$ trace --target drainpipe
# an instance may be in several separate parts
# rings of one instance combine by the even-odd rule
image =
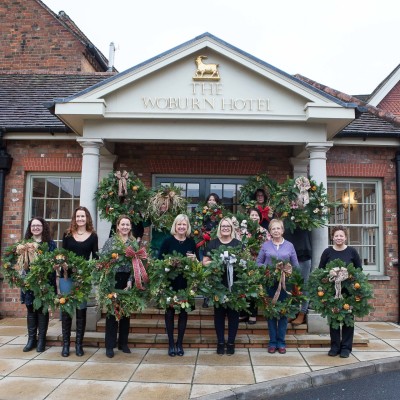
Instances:
[[[5,132],[3,128],[0,128],[0,221],[3,221],[4,196],[5,194],[5,176],[10,172],[12,163],[12,158],[6,151],[6,146],[4,145],[3,138]],[[1,249],[2,227],[4,225],[0,222],[0,253]]]
[[[395,157],[396,179],[396,190],[397,194],[396,198],[397,206],[397,244],[398,242],[397,249],[397,255],[398,259],[397,264],[395,264],[398,268],[398,324],[400,324],[400,263],[399,259],[400,253],[400,150],[398,150]]]

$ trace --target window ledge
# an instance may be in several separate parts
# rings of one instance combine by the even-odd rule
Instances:
[[[391,277],[390,276],[382,275],[369,275],[368,278],[369,281],[390,281],[391,279]]]

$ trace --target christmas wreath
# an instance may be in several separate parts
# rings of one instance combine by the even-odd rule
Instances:
[[[100,181],[97,189],[95,193],[95,197],[101,218],[109,221],[114,224],[120,215],[129,215],[132,223],[136,224],[142,221],[142,212],[146,209],[149,196],[149,191],[144,185],[140,179],[136,177],[133,172],[121,171],[112,172]]]
[[[258,174],[258,175],[250,177],[245,185],[243,185],[240,191],[240,203],[243,207],[247,209],[251,207],[256,207],[255,192],[259,189],[265,190],[266,198],[267,206],[274,207],[276,201],[275,194],[278,190],[278,183],[274,180],[268,177],[267,174]]]
[[[72,318],[75,314],[75,309],[88,299],[92,288],[92,281],[91,277],[92,267],[92,263],[84,258],[64,249],[57,249],[52,252],[47,252],[40,254],[32,264],[30,268],[30,272],[27,276],[26,281],[26,286],[33,291],[35,297],[33,305],[35,309],[43,308],[44,311],[58,307],[63,312],[67,312]],[[69,294],[63,294],[59,292],[58,279],[61,277],[66,278],[70,277],[73,283]],[[54,288],[51,282],[51,275],[55,273],[57,277],[57,290],[58,294],[55,293]]]
[[[274,260],[273,265],[267,265],[264,271],[264,275],[262,280],[262,284],[266,291],[260,297],[259,305],[264,308],[264,314],[267,319],[279,319],[282,317],[295,318],[299,311],[300,305],[306,298],[302,291],[303,287],[303,280],[301,274],[297,269],[292,267],[290,263]]]
[[[266,229],[259,225],[259,223],[250,219],[244,214],[238,213],[237,218],[240,224],[241,238],[244,247],[249,254],[253,260],[256,260],[260,249],[263,243],[271,238],[270,233]]]
[[[150,279],[150,298],[155,301],[158,306],[163,309],[172,308],[178,313],[182,310],[190,311],[194,308],[196,295],[200,295],[200,286],[204,279],[203,266],[198,260],[183,256],[175,252],[171,255],[167,255],[163,260],[154,260],[151,264],[149,269]],[[174,290],[170,283],[181,274],[186,279],[187,283],[186,289]]]
[[[289,229],[292,233],[297,227],[304,230],[311,230],[325,225],[329,216],[329,210],[334,204],[329,202],[327,196],[326,191],[322,183],[319,185],[314,181],[306,177],[299,177],[295,179],[289,179],[281,185],[276,193],[276,207],[275,212],[284,220],[285,229]]]
[[[23,291],[26,287],[25,279],[31,265],[39,255],[48,251],[48,243],[39,243],[31,239],[27,240],[21,240],[5,249],[2,259],[2,273],[10,286],[11,287],[20,287]]]
[[[197,247],[205,247],[208,241],[216,237],[216,233],[218,225],[220,221],[224,216],[224,207],[218,204],[210,206],[206,204],[199,204],[195,209],[193,213],[190,214],[190,221],[191,223],[193,236]]]
[[[154,190],[150,196],[146,213],[146,219],[150,220],[154,228],[159,231],[168,231],[170,230],[174,220],[177,215],[187,212],[187,200],[181,196],[181,188],[172,186],[162,187],[157,190]]]
[[[222,246],[213,252],[211,256],[212,260],[205,268],[205,279],[203,283],[202,289],[204,296],[209,297],[209,304],[218,307],[228,307],[237,311],[246,310],[249,305],[249,300],[258,298],[262,293],[261,276],[261,270],[247,253],[242,251],[241,246],[235,248]],[[223,283],[223,276],[227,275],[228,288]]]
[[[104,253],[101,253],[99,260],[97,260],[93,273],[93,277],[94,281],[97,286],[97,297],[98,303],[102,308],[106,310],[107,315],[114,315],[118,321],[123,316],[128,317],[134,312],[139,312],[146,308],[146,294],[148,279],[146,268],[148,264],[148,253],[146,248],[141,246],[135,241],[131,241],[126,244],[116,236],[114,236],[112,249]],[[128,265],[132,265],[133,287],[127,290],[115,288],[116,284],[115,274],[118,267]]]
[[[342,261],[338,259],[328,263],[324,269],[317,269],[312,272],[308,281],[307,288],[312,308],[324,317],[328,317],[328,321],[333,328],[337,328],[342,324],[350,327],[354,326],[354,317],[362,317],[369,314],[372,308],[368,301],[373,298],[373,289],[371,284],[369,284],[367,275],[364,274],[361,269],[356,268],[351,264],[347,265]]]

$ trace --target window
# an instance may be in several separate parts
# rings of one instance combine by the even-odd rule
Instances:
[[[348,230],[348,244],[356,248],[363,263],[363,270],[370,273],[379,274],[383,274],[383,255],[381,251],[383,247],[383,233],[381,228],[382,224],[381,199],[381,182],[377,180],[368,180],[364,181],[356,180],[346,180],[328,179],[328,196],[329,200],[338,203],[332,211],[329,226],[342,225],[346,226]]]
[[[69,226],[73,210],[79,205],[81,180],[80,175],[72,176],[71,175],[65,176],[58,174],[48,174],[44,175],[38,174],[29,174],[27,181],[26,197],[28,200],[26,206],[26,227],[29,220],[34,216],[43,216],[49,223],[52,237],[56,242],[59,247],[64,232]]]
[[[155,177],[154,182],[154,187],[173,185],[182,189],[181,195],[190,199],[189,210],[193,210],[197,205],[198,203],[203,202],[209,193],[215,193],[220,197],[224,207],[233,212],[237,212],[239,207],[239,202],[240,190],[243,184],[247,182],[247,178],[225,178],[189,177]]]

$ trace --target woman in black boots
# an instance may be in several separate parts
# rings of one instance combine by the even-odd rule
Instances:
[[[86,207],[78,206],[74,212],[71,221],[70,226],[64,234],[63,239],[63,248],[76,254],[88,260],[91,258],[98,258],[98,237],[93,227],[92,217]],[[76,337],[75,348],[77,356],[84,356],[83,345],[83,340],[86,324],[86,313],[87,311],[86,302],[76,309]],[[68,357],[70,352],[70,342],[72,319],[65,311],[62,315],[62,323],[63,345],[61,356]],[[70,291],[73,283],[72,277],[65,278],[60,276],[59,283],[60,292],[67,295]]]
[[[198,258],[196,245],[194,239],[190,237],[191,231],[191,227],[188,216],[184,214],[179,214],[175,219],[171,228],[171,236],[164,240],[160,248],[158,259],[162,259],[169,254],[172,254],[174,251],[186,257],[193,258]],[[182,309],[179,314],[178,321],[178,335],[176,343],[174,341],[174,326],[175,308],[167,308],[165,311],[165,321],[169,344],[168,355],[172,357],[184,355],[183,344],[183,340],[186,328],[188,316],[187,312]],[[180,273],[171,283],[171,285],[175,291],[187,288],[187,281]]]
[[[128,346],[128,340],[130,325],[130,318],[125,316],[120,317],[119,323],[114,315],[107,315],[106,320],[106,328],[105,337],[106,355],[109,359],[114,357],[114,347],[116,347],[117,341],[117,335],[119,332],[118,339],[118,349],[123,351],[125,353],[132,353]],[[103,254],[110,254],[114,250],[116,251],[121,248],[121,242],[126,249],[135,239],[132,234],[132,226],[130,218],[126,215],[122,215],[117,219],[116,226],[116,231],[115,235],[108,239],[104,245],[101,252]],[[119,265],[115,270],[115,289],[119,289],[130,290],[132,287],[132,282],[133,278],[132,273],[132,264],[130,263],[125,265]]]
[[[23,350],[25,352],[31,351],[35,346],[38,353],[45,351],[46,341],[46,337],[49,321],[49,312],[44,313],[42,308],[34,310],[33,306],[34,296],[32,290],[25,290],[21,292],[21,300],[22,304],[25,304],[28,312],[27,315],[28,341]],[[32,239],[39,243],[48,243],[48,251],[53,251],[56,247],[55,241],[51,240],[49,224],[41,217],[34,217],[29,222],[25,235],[25,239]]]

